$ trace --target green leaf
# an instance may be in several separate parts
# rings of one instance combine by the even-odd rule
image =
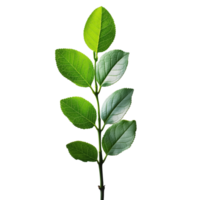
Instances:
[[[56,60],[57,66],[61,74],[68,79],[77,85],[83,87],[91,87],[94,77],[94,70],[93,65],[91,61],[87,56],[80,52],[72,49],[57,49],[56,52]]]
[[[78,159],[84,162],[90,161],[93,162],[97,161],[97,149],[92,145],[88,143],[80,141],[77,141],[70,143],[65,146],[68,148],[69,152],[73,158]]]
[[[120,50],[113,50],[104,54],[100,59],[97,65],[97,71],[96,75],[98,83],[103,86],[109,86],[113,84],[119,80],[123,75],[127,67],[128,63],[128,61],[129,53],[124,52]]]
[[[133,142],[135,137],[136,127],[136,121],[129,121],[123,120],[113,125],[109,128],[107,130],[103,137],[102,141],[102,145],[104,150],[107,155],[117,155],[130,147]]]
[[[60,101],[61,109],[64,114],[75,126],[79,128],[86,129],[92,128],[95,124],[96,118],[96,111],[92,104],[86,100],[80,97],[73,97],[69,98],[63,99]]]
[[[101,117],[105,124],[112,124],[117,122],[121,120],[128,110],[131,104],[131,98],[133,93],[133,89],[129,89],[125,88],[126,89],[122,89],[118,90],[112,94],[107,98],[103,104],[101,111]]]
[[[84,39],[88,47],[92,50],[96,52],[102,52],[108,49],[115,37],[115,26],[114,21],[112,17],[108,11],[103,7],[98,7],[100,8],[95,9],[89,17],[85,25],[84,32]]]

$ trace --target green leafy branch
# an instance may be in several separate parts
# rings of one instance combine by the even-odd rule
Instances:
[[[114,50],[106,52],[98,61],[98,53],[105,51],[109,48],[115,37],[116,30],[113,18],[107,10],[103,7],[99,7],[92,12],[85,25],[84,32],[84,39],[88,47],[93,51],[94,67],[91,60],[85,54],[73,49],[56,49],[56,62],[58,69],[63,76],[77,85],[83,87],[89,87],[95,96],[97,103],[97,112],[92,104],[88,101],[81,97],[72,97],[60,100],[61,109],[64,114],[73,124],[75,126],[82,129],[87,129],[95,127],[98,133],[99,145],[99,151],[91,144],[81,141],[72,142],[66,145],[71,156],[84,162],[97,162],[99,167],[100,181],[100,200],[104,200],[104,190],[105,188],[103,180],[103,163],[105,162],[108,155],[117,155],[130,147],[134,140],[136,129],[136,120],[128,121],[122,119],[130,107],[133,89],[125,88],[116,91],[107,98],[103,104],[101,110],[99,104],[99,95],[102,88],[113,85],[115,83],[122,77],[126,70],[128,62],[129,53],[119,50]],[[114,124],[108,128],[102,139],[102,133],[106,125],[107,124]],[[102,146],[106,156],[102,158]],[[93,79],[95,84],[95,89],[92,88]],[[103,120],[104,124],[101,128],[101,120]],[[98,125],[95,124],[98,117]]]

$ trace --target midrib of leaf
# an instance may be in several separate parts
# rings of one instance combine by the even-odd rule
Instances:
[[[94,160],[94,158],[89,156],[89,154],[86,153],[84,153],[84,151],[82,150],[82,153],[81,150],[79,150],[76,146],[75,148],[78,152],[81,152],[81,153],[78,154],[83,154],[86,155],[87,157],[92,158]],[[83,145],[80,146],[83,147]],[[89,148],[86,148],[89,149]],[[83,148],[82,148],[83,149]]]
[[[97,47],[96,52],[98,52],[99,44],[100,37],[101,33],[102,21],[102,14],[103,16],[102,10],[102,6],[101,9],[101,17],[100,24],[101,22],[100,26],[99,35]]]

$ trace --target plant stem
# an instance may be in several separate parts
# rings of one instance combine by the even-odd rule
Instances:
[[[102,152],[101,135],[102,130],[101,129],[101,121],[100,112],[99,99],[98,97],[100,90],[98,92],[98,88],[96,80],[96,63],[98,59],[97,55],[98,54],[94,52],[94,57],[95,63],[94,61],[95,77],[95,93],[94,93],[96,98],[98,111],[98,130],[97,128],[98,133],[99,149],[99,159],[98,163],[99,167],[100,183],[99,190],[100,188],[100,200],[104,200],[104,190],[103,173],[103,163]]]
[[[98,108],[98,120],[99,128],[98,132],[99,146],[99,164],[98,162],[99,167],[100,181],[100,188],[99,186],[100,192],[100,196],[101,194],[100,200],[104,200],[104,190],[103,175],[103,163],[102,152],[101,137],[101,121],[100,114],[99,103],[98,94],[95,95],[96,97]]]

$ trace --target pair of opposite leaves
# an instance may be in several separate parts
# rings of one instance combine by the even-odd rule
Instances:
[[[94,63],[91,57],[87,54],[77,49],[67,48],[57,48],[53,50],[53,59],[55,63],[56,70],[60,76],[69,82],[74,84],[76,87],[83,88],[93,88],[95,75],[96,75],[96,79],[98,86],[105,88],[113,85],[120,81],[128,70],[130,63],[131,54],[129,51],[125,51],[121,49],[111,49],[101,54],[96,64],[96,69]]]
[[[133,142],[135,137],[136,127],[136,122],[134,121],[129,121],[123,120],[118,123],[116,123],[109,128],[107,130],[103,137],[102,142],[102,146],[106,155],[117,155],[130,147]],[[81,160],[85,162],[89,161],[93,162],[97,161],[98,153],[96,148],[92,145],[85,142],[79,141],[75,141],[77,142],[72,142],[66,145],[71,155],[76,159],[77,159]]]

